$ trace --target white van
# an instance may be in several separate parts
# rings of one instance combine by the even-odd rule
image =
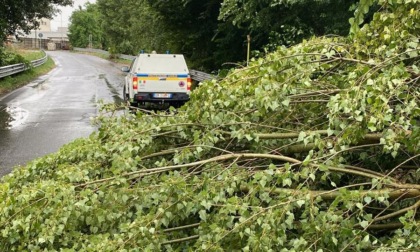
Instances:
[[[191,86],[191,79],[188,68],[183,55],[179,54],[160,54],[152,53],[150,54],[140,53],[133,61],[130,67],[123,67],[122,71],[127,73],[125,80],[125,84],[123,92],[123,98],[133,106],[144,106],[149,103],[168,104],[177,107],[182,106],[189,98]]]

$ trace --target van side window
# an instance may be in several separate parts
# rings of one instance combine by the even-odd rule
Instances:
[[[130,73],[133,68],[133,66],[137,58],[133,59],[133,60],[130,66]]]

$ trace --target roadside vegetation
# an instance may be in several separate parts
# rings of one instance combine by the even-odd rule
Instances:
[[[2,8],[0,8],[0,66],[4,66],[21,63],[29,63],[29,61],[43,57],[42,53],[40,52],[17,51],[6,46],[13,37],[22,35],[38,28],[42,18],[47,18],[52,19],[55,14],[57,14],[59,6],[68,6],[73,4],[73,0],[45,0],[29,1],[25,0],[21,1],[14,1],[8,0],[6,1],[2,1]],[[42,66],[32,70],[9,77],[0,79],[0,94],[10,91],[27,83],[37,77],[50,71],[55,65],[53,61],[50,58],[47,63]]]
[[[26,33],[39,27],[42,18],[47,18],[52,19],[55,14],[57,14],[59,6],[70,6],[74,2],[71,0],[36,0],[36,2],[28,0],[17,1],[7,0],[2,2],[2,8],[0,8],[0,48],[10,35],[19,35],[23,33]]]
[[[118,57],[114,55],[110,55],[102,53],[96,52],[88,52],[76,51],[72,51],[79,54],[84,54],[91,55],[104,59],[111,61],[115,63],[118,63],[124,65],[130,65],[132,61],[130,60],[123,59]]]
[[[191,0],[187,1],[173,0],[98,0],[94,3],[88,3],[72,14],[69,29],[69,40],[73,46],[84,48],[90,46],[108,51],[113,54],[118,53],[136,55],[142,50],[149,52],[154,50],[160,53],[170,52],[184,54],[186,58],[190,68],[209,72],[233,67],[233,64],[244,64],[247,57],[247,35],[251,36],[251,56],[262,56],[267,52],[273,51],[280,45],[291,46],[313,36],[321,36],[330,34],[347,36],[350,25],[348,21],[357,6],[358,0],[299,0],[263,0]]]
[[[419,107],[420,81],[420,5],[418,0],[361,1],[353,19],[350,35],[313,37],[293,46],[281,46],[265,56],[251,61],[249,66],[232,69],[224,79],[205,82],[192,93],[191,100],[179,110],[164,113],[145,111],[118,116],[116,104],[104,104],[101,116],[94,120],[99,129],[88,138],[77,140],[63,147],[58,152],[39,159],[5,177],[0,185],[0,250],[5,251],[339,251],[416,251],[420,246],[420,111]]]
[[[54,61],[50,58],[48,58],[47,62],[40,66],[36,68],[32,68],[26,71],[10,76],[0,79],[0,94],[4,94],[22,86],[32,81],[36,78],[45,74],[52,70],[55,66]],[[45,55],[44,52],[36,50],[25,50],[19,49],[3,48],[2,62],[4,66],[15,64],[21,64],[19,63],[29,64],[30,61],[42,58]]]

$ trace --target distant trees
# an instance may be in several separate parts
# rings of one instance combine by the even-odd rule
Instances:
[[[149,51],[154,50],[162,52],[167,50],[178,51],[178,48],[174,47],[176,43],[171,39],[173,35],[170,30],[166,28],[162,22],[163,17],[157,12],[144,0],[124,0],[120,1],[114,0],[97,0],[98,9],[100,13],[102,22],[101,26],[106,37],[109,41],[109,46],[113,51],[121,53],[133,54],[137,53],[141,50],[145,50]]]
[[[96,25],[106,39],[108,48],[115,52],[133,54],[141,50],[164,52],[168,50],[172,52],[181,53],[186,55],[190,65],[197,69],[210,70],[223,68],[226,63],[244,61],[246,57],[247,35],[251,36],[251,47],[254,55],[271,51],[281,45],[290,46],[314,35],[325,35],[329,34],[342,35],[348,34],[350,26],[348,21],[357,5],[357,0],[321,0],[315,1],[307,0],[172,0],[97,0],[96,4],[98,15]],[[75,32],[70,39],[73,44],[80,42]],[[75,22],[72,26],[85,26],[84,22],[80,24]],[[90,12],[86,9],[75,12],[75,15],[80,15],[80,11]],[[76,16],[71,19],[76,21]]]
[[[59,5],[64,6],[72,5],[73,0],[0,0],[0,46],[9,35],[14,35],[19,30],[27,33],[31,30],[36,28],[40,25],[38,21],[42,18],[52,18],[54,14],[58,11],[56,7]]]
[[[88,47],[91,42],[91,47],[98,48],[102,48],[106,45],[106,41],[103,35],[103,30],[101,27],[101,22],[102,20],[99,15],[98,6],[94,4],[87,3],[84,10],[80,5],[78,10],[74,11],[70,19],[71,23],[69,27],[69,32],[68,36],[73,46],[78,47]]]

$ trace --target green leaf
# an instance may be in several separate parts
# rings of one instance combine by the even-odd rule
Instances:
[[[305,200],[299,200],[295,203],[297,203],[299,207],[300,207],[305,204]]]
[[[307,136],[305,132],[301,131],[299,134],[298,139],[298,141],[303,141],[306,136]]]
[[[321,164],[318,166],[319,170],[324,172],[329,170],[327,166],[323,164]]]
[[[367,221],[362,221],[361,223],[360,221],[360,225],[362,228],[366,228],[369,224],[369,222]]]
[[[204,221],[204,222],[207,221],[207,214],[205,210],[201,210],[200,209],[199,214],[200,219]]]
[[[335,246],[336,244],[337,246],[338,242],[337,237],[336,239],[333,235],[332,240]]]
[[[285,178],[282,183],[284,187],[285,186],[289,186],[289,188],[292,184],[292,182],[290,178]]]
[[[282,103],[285,107],[288,107],[290,103],[290,98],[287,98],[283,100]]]

